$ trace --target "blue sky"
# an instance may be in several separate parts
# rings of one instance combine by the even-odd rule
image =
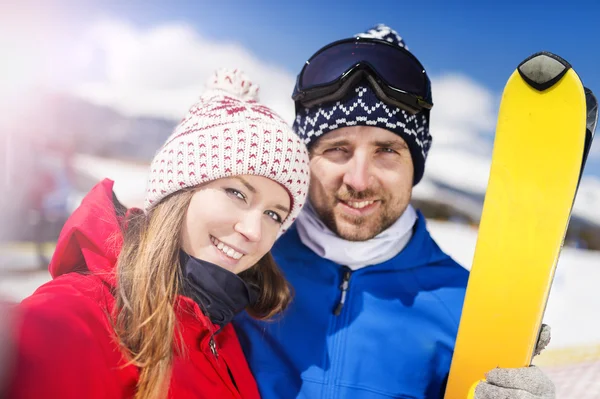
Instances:
[[[599,31],[600,3],[576,1],[567,2],[561,1],[506,1],[500,2],[464,1],[418,1],[384,0],[369,2],[342,2],[306,0],[302,1],[236,1],[230,0],[208,1],[170,1],[168,7],[164,2],[131,0],[126,2],[90,5],[87,11],[104,12],[127,18],[140,26],[151,26],[162,21],[183,21],[194,25],[203,36],[239,42],[263,59],[282,65],[295,73],[315,50],[331,41],[349,36],[380,22],[390,25],[400,33],[431,74],[452,71],[464,73],[495,91],[501,91],[506,79],[520,61],[535,52],[542,50],[555,52],[572,63],[587,85],[600,89],[600,58]]]
[[[416,1],[384,0],[368,2],[332,1],[249,1],[219,0],[173,1],[135,0],[121,1],[49,0],[27,9],[27,13],[52,13],[66,34],[75,36],[99,18],[104,17],[121,19],[140,29],[149,29],[165,23],[183,23],[194,28],[197,34],[208,40],[238,44],[265,63],[279,67],[294,77],[307,58],[320,47],[332,41],[350,36],[380,22],[388,24],[403,36],[411,50],[422,62],[431,76],[462,74],[499,97],[506,81],[520,61],[535,52],[545,50],[558,54],[571,63],[587,86],[600,93],[600,54],[598,20],[600,8],[599,2],[565,1],[512,1],[494,2],[472,1]],[[600,176],[600,150],[596,150],[597,156],[592,159],[587,172]],[[436,102],[436,88],[434,84],[433,97]]]

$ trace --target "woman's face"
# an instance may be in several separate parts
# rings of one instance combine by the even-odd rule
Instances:
[[[185,217],[181,232],[183,250],[190,255],[215,264],[237,274],[246,270],[256,264],[272,247],[276,239],[282,223],[287,217],[290,211],[290,197],[285,189],[275,181],[261,176],[244,175],[216,180],[199,187],[193,195]]]

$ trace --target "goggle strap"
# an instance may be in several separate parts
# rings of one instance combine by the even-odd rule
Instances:
[[[414,115],[419,112],[419,110],[410,106],[410,105],[397,101],[392,98],[385,93],[375,78],[374,78],[369,74],[367,74],[367,79],[371,85],[377,97],[382,101],[390,105],[396,106],[398,108],[410,113]]]
[[[396,107],[414,115],[421,111],[408,105],[395,100],[386,94],[381,87],[376,79],[369,73],[363,70],[360,70],[353,74],[336,90],[330,94],[318,98],[310,101],[300,100],[301,105],[306,108],[311,108],[321,104],[339,101],[347,95],[349,90],[355,86],[363,77],[365,77],[379,99],[385,103]]]

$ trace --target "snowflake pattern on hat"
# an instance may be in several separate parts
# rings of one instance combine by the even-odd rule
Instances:
[[[429,132],[429,123],[427,115],[423,113],[412,115],[404,110],[387,104],[377,98],[375,93],[370,86],[357,86],[352,94],[339,101],[312,108],[302,108],[298,110],[294,124],[295,131],[304,141],[309,146],[321,136],[339,128],[359,125],[380,127],[388,130],[402,137],[408,145],[413,160],[415,184],[420,180],[424,172],[424,164],[432,141]]]

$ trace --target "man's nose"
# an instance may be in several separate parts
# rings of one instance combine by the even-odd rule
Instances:
[[[354,190],[358,192],[366,190],[369,186],[372,178],[370,160],[363,154],[358,153],[354,155],[348,164],[348,168],[345,173],[343,179],[343,183],[349,186]]]

